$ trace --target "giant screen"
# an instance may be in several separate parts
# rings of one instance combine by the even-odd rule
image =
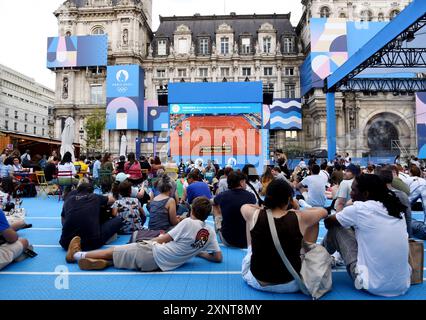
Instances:
[[[108,39],[106,35],[93,35],[91,36],[80,36],[58,37],[49,37],[47,45],[47,68],[51,69],[56,68],[81,67],[102,66],[107,66]]]

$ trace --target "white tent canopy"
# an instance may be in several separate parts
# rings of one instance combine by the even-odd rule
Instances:
[[[120,156],[127,156],[127,144],[128,144],[126,135],[123,134],[121,137],[120,150]]]
[[[60,153],[62,158],[66,152],[70,152],[72,156],[72,160],[74,163],[75,159],[74,150],[73,142],[74,144],[75,132],[75,122],[72,117],[68,117],[65,122],[65,126],[61,136],[61,144]]]

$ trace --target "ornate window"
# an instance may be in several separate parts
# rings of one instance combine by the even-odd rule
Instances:
[[[222,55],[226,55],[229,54],[229,38],[227,37],[223,37],[220,39],[221,45],[221,51],[220,51]]]
[[[263,52],[265,53],[269,53],[267,54],[271,53],[272,45],[272,41],[270,36],[268,36],[263,38]]]
[[[361,10],[361,15],[360,20],[363,22],[368,21],[372,21],[373,19],[373,13],[369,10],[363,10],[362,12]]]
[[[230,73],[230,68],[226,67],[223,67],[219,70],[221,70],[221,77],[229,77]]]
[[[157,43],[157,52],[158,56],[163,56],[167,55],[167,44],[166,40],[158,40]]]
[[[242,70],[242,75],[245,76],[251,76],[251,68],[249,67],[243,67]]]
[[[204,78],[208,77],[208,68],[200,68],[199,71],[199,77],[203,77]]]
[[[265,67],[264,70],[264,76],[272,76],[273,70],[273,68],[271,67]]]
[[[245,37],[241,39],[242,51],[241,53],[244,54],[250,54],[251,52],[251,38],[247,37]]]
[[[104,28],[99,26],[97,26],[93,28],[91,34],[94,35],[101,35],[105,34]]]
[[[390,20],[393,20],[400,12],[400,10],[394,9],[396,10],[392,10],[390,13]]]
[[[102,85],[92,85],[90,88],[90,89],[91,104],[101,104],[102,102],[102,97],[103,93],[102,89]]]
[[[285,70],[285,75],[288,76],[294,76],[294,68],[292,67],[286,67]]]
[[[288,84],[286,85],[285,86],[285,97],[288,98],[296,98],[296,86],[293,84]]]
[[[322,8],[321,6],[320,13],[320,17],[323,18],[329,18],[330,16],[330,10],[327,6],[323,6]]]
[[[157,77],[160,78],[165,78],[166,76],[166,70],[164,69],[157,69]]]
[[[188,42],[186,38],[182,38],[178,39],[178,54],[187,54],[189,50],[188,49]]]
[[[284,53],[294,53],[295,51],[295,41],[293,37],[287,37],[285,38],[284,39]]]
[[[208,55],[209,53],[209,39],[207,38],[201,38],[199,41],[199,54],[202,55]]]

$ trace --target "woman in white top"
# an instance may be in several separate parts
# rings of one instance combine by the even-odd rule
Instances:
[[[409,173],[410,173],[410,176],[407,182],[410,188],[410,195],[412,195],[415,190],[422,186],[426,185],[426,180],[421,177],[422,175],[420,168],[415,165],[411,165]]]
[[[28,168],[23,168],[20,160],[18,157],[15,157],[13,160],[13,172],[17,173],[18,172],[30,171],[29,170]]]
[[[79,180],[79,179],[75,177],[77,173],[76,169],[72,161],[72,156],[70,152],[66,152],[63,157],[61,161],[58,165],[58,179],[61,184],[61,180],[63,180],[64,184],[71,184],[69,180],[71,180],[72,184],[77,184]],[[71,172],[71,179],[69,175],[65,174],[65,172]]]
[[[242,171],[247,177],[247,185],[246,190],[252,193],[256,196],[257,202],[258,205],[259,203],[259,194],[262,190],[262,183],[259,181],[260,179],[256,169],[254,165],[250,164],[246,164],[242,170]]]

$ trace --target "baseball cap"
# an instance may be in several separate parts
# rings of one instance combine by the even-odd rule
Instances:
[[[361,175],[360,174],[360,168],[355,165],[351,163],[351,164],[348,165],[345,170],[352,172],[355,176]]]
[[[124,173],[121,173],[117,174],[117,175],[115,179],[115,181],[120,182],[120,183],[124,181],[130,177],[130,175]]]

